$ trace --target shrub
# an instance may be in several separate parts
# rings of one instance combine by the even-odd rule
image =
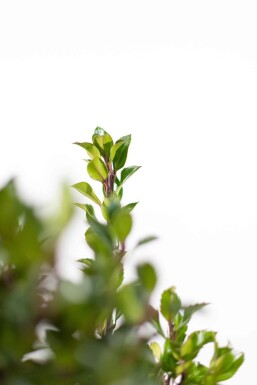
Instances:
[[[58,240],[72,213],[72,208],[66,188],[59,212],[50,220],[41,219],[34,209],[25,204],[18,196],[14,181],[9,182],[0,192],[0,297],[1,301],[0,316],[0,384],[7,385],[73,384],[78,385],[161,385],[179,384],[188,385],[215,385],[233,376],[243,362],[243,353],[236,354],[230,346],[220,347],[214,331],[202,330],[187,334],[188,324],[193,314],[205,307],[206,303],[184,306],[173,285],[162,293],[159,310],[151,305],[150,298],[157,281],[155,269],[149,262],[137,265],[137,279],[124,285],[124,257],[126,253],[126,240],[131,231],[133,223],[131,213],[137,203],[122,204],[123,187],[127,180],[138,170],[139,166],[125,167],[131,136],[124,136],[114,143],[112,137],[100,127],[95,129],[91,142],[76,143],[88,153],[87,170],[90,177],[102,185],[103,198],[98,197],[88,182],[78,182],[73,187],[87,198],[86,203],[75,203],[84,211],[88,225],[85,235],[86,242],[93,252],[93,259],[83,258],[78,261],[83,272],[83,279],[77,284],[61,279],[56,272],[56,247]],[[199,351],[207,344],[213,344],[214,352],[208,367],[198,361]],[[153,236],[138,241],[136,248],[154,240]],[[141,329],[149,330],[142,336]]]

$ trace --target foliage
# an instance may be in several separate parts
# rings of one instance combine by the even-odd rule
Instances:
[[[124,284],[124,257],[126,253],[126,240],[131,231],[133,223],[131,213],[137,203],[122,204],[122,195],[124,184],[138,170],[139,166],[125,167],[131,139],[130,135],[124,136],[114,143],[112,137],[100,127],[95,129],[91,142],[78,143],[88,154],[87,170],[90,177],[101,184],[103,189],[103,198],[98,197],[88,182],[79,182],[72,186],[90,201],[75,204],[84,211],[88,225],[84,238],[93,252],[94,258],[83,258],[78,261],[83,271],[83,279],[77,284],[61,279],[56,272],[55,261],[57,241],[73,212],[69,196],[65,189],[60,209],[56,216],[47,221],[39,217],[36,212],[19,198],[14,181],[9,182],[0,192],[0,325],[0,384],[7,385],[73,384],[80,385],[127,385],[131,384],[154,385],[162,384],[213,385],[232,377],[243,362],[243,354],[235,354],[230,346],[222,347],[218,345],[215,332],[202,330],[187,334],[188,324],[193,314],[207,305],[203,303],[184,307],[174,287],[170,287],[161,294],[160,311],[151,306],[150,298],[158,280],[152,264],[146,263],[137,266],[137,279],[133,282]],[[208,367],[198,362],[197,357],[203,346],[210,343],[214,345],[214,353]],[[153,331],[145,338],[138,332],[150,323]],[[148,237],[138,241],[136,248],[148,243],[156,237]],[[102,220],[98,219],[90,200],[102,215]],[[163,343],[149,341],[156,337]],[[167,333],[162,326],[165,320]]]

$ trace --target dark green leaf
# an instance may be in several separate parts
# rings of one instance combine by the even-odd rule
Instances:
[[[127,135],[118,140],[116,143],[119,143],[120,141],[124,142],[117,150],[113,160],[113,163],[115,171],[117,171],[123,167],[125,165],[127,157],[128,150],[131,140],[131,135]]]
[[[166,339],[165,341],[163,354],[161,358],[162,368],[165,372],[171,372],[175,374],[176,367],[179,356],[178,350],[179,348],[175,341],[173,341],[170,339]]]
[[[122,185],[141,167],[142,166],[129,166],[131,167],[124,168],[121,173],[120,184],[118,188],[117,187],[117,192],[118,194],[120,190]]]
[[[97,197],[92,188],[87,182],[80,182],[70,186],[72,187],[90,199],[100,206],[101,206],[101,202],[99,198]]]

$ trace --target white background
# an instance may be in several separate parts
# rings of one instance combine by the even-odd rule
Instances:
[[[133,136],[128,164],[140,164],[144,167],[127,184],[125,203],[139,200],[140,204],[134,213],[135,228],[129,242],[131,247],[139,237],[149,234],[159,234],[159,241],[127,258],[129,267],[149,257],[159,271],[160,281],[154,299],[155,303],[163,288],[175,284],[185,302],[205,301],[213,303],[206,312],[194,319],[193,327],[218,329],[222,341],[230,340],[233,346],[246,353],[246,362],[236,377],[226,383],[234,385],[252,384],[256,367],[257,319],[256,303],[257,207],[256,151],[257,59],[256,1],[191,1],[120,1],[67,1],[63,0],[25,1],[0,0],[0,183],[4,184],[12,175],[17,177],[19,189],[25,198],[47,210],[55,205],[61,180],[71,184],[86,179],[83,150],[70,144],[75,141],[89,141],[94,128],[99,125],[110,132],[115,139],[130,132]],[[66,276],[71,271],[74,278],[78,276],[75,260],[87,255],[83,239],[84,225],[82,212],[78,212],[62,242],[61,251],[62,257],[61,269]]]

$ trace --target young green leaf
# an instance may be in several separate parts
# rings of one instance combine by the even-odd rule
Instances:
[[[163,292],[162,294],[161,301],[161,312],[165,319],[173,322],[174,318],[179,311],[181,307],[181,303],[180,299],[176,293],[175,291],[175,287],[171,287]]]
[[[211,369],[216,375],[217,381],[224,381],[232,377],[236,372],[242,364],[244,360],[244,355],[241,353],[235,353],[229,346],[225,347],[221,347],[221,348],[216,345],[214,355],[211,361]]]
[[[112,162],[114,158],[118,149],[122,146],[125,142],[121,140],[122,141],[120,141],[116,143],[111,147],[110,154],[110,159]]]
[[[97,197],[92,188],[87,182],[80,182],[70,186],[72,187],[87,197],[100,206],[101,206],[101,202],[99,198]]]
[[[114,167],[115,171],[117,171],[123,167],[125,165],[127,157],[128,150],[131,140],[131,135],[127,135],[118,140],[116,143],[123,142],[124,142],[117,150],[114,157],[113,162]]]
[[[108,134],[103,134],[105,135],[101,135],[95,136],[94,140],[94,144],[99,150],[102,155],[107,157],[108,159],[110,155],[110,151],[113,145],[113,141],[110,135]]]
[[[90,158],[92,159],[96,157],[100,158],[100,153],[96,146],[91,143],[85,142],[79,143],[81,142],[75,142],[74,144],[78,145],[85,149],[87,152]]]
[[[216,333],[211,331],[196,331],[189,335],[186,341],[182,346],[181,349],[181,355],[183,359],[188,360],[193,360],[198,354],[201,348],[205,345],[211,342],[215,342],[215,339]]]
[[[204,307],[208,305],[208,303],[198,303],[200,304],[191,305],[184,308],[183,320],[182,321],[180,326],[184,326],[183,325],[188,323],[189,322],[191,318],[194,313],[200,310]]]
[[[103,182],[108,176],[108,172],[106,167],[103,161],[99,158],[94,158],[88,163],[87,170],[91,178],[97,181]]]

